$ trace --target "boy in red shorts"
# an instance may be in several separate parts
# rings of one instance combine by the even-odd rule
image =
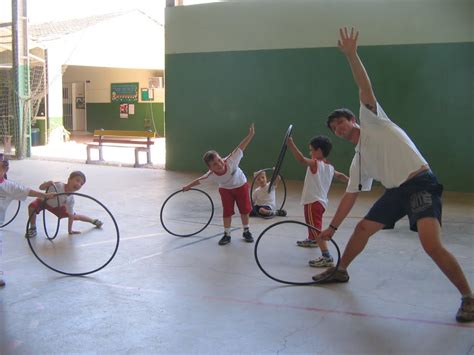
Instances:
[[[79,234],[79,231],[74,231],[72,228],[74,220],[77,220],[90,223],[100,228],[104,223],[97,219],[93,219],[87,216],[74,213],[73,209],[74,203],[74,195],[62,195],[55,198],[49,199],[46,203],[41,199],[37,199],[28,206],[28,212],[31,217],[30,226],[25,236],[25,237],[30,238],[37,236],[36,225],[36,214],[39,214],[44,208],[51,212],[59,218],[68,218],[68,234]],[[79,190],[86,181],[85,175],[80,171],[73,171],[69,177],[67,183],[48,181],[43,183],[39,186],[40,190],[44,190],[55,193],[73,193]]]
[[[223,159],[217,152],[212,150],[205,153],[203,159],[209,169],[207,173],[191,182],[183,187],[183,191],[187,191],[191,188],[200,184],[201,180],[210,180],[218,183],[223,209],[224,236],[219,240],[219,245],[224,245],[230,243],[231,239],[230,233],[232,217],[234,213],[234,204],[237,204],[241,217],[244,230],[243,237],[247,243],[252,243],[254,240],[249,229],[249,214],[252,209],[247,179],[243,171],[239,168],[239,164],[243,156],[243,152],[252,139],[255,133],[254,128],[254,123],[249,127],[249,133],[242,141],[232,153]]]

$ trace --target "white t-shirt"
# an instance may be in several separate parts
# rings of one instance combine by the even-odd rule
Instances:
[[[243,156],[243,151],[238,147],[232,154],[225,159],[226,170],[224,174],[220,175],[213,172],[209,172],[207,178],[211,181],[218,183],[219,187],[228,189],[232,189],[237,188],[242,186],[248,181],[243,171],[239,168],[239,164]]]
[[[316,173],[312,172],[310,167],[308,166],[305,177],[301,200],[301,205],[309,204],[317,201],[321,203],[326,210],[328,204],[328,200],[327,196],[332,182],[335,170],[333,166],[323,161],[318,160],[317,163],[318,164]]]
[[[68,214],[73,214],[74,200],[73,195],[62,195],[48,199],[47,204],[54,208],[58,207],[58,199],[59,201],[59,206],[65,206],[66,210]],[[56,193],[65,193],[65,184],[62,182],[54,182],[54,187],[49,187],[45,192]]]
[[[263,206],[269,206],[273,211],[275,208],[276,203],[275,190],[275,186],[273,185],[271,190],[269,194],[268,189],[270,183],[268,183],[263,187],[258,187],[253,191],[252,196],[252,200],[253,198],[254,205]]]
[[[394,188],[400,186],[408,177],[412,173],[418,170],[423,166],[428,164],[415,145],[404,131],[389,119],[381,107],[377,102],[377,115],[368,109],[361,102],[360,111],[360,137],[359,142],[355,148],[355,154],[352,161],[350,169],[350,177],[346,191],[349,192],[359,192],[358,186],[360,181],[363,191],[370,191],[373,179],[380,181],[387,188]],[[359,181],[359,160],[362,166],[361,172]]]
[[[19,200],[24,201],[27,197],[31,189],[27,187],[9,180],[4,180],[0,184],[0,225],[4,223],[5,215],[8,206],[12,200]]]

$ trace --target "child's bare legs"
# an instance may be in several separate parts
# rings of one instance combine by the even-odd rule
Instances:
[[[74,221],[81,221],[90,223],[94,225],[98,228],[99,228],[104,224],[100,220],[91,218],[85,215],[75,214],[73,216]]]
[[[30,219],[30,228],[36,228],[36,214],[35,207],[31,206],[28,206],[28,216]]]
[[[249,214],[241,214],[241,218],[242,224],[244,227],[249,225]]]
[[[30,223],[27,231],[25,235],[26,238],[31,238],[36,236],[37,235],[36,226],[36,215],[37,215],[36,211],[36,207],[34,206],[29,205],[28,208],[28,216]]]
[[[245,214],[241,214],[241,219],[244,231],[243,234],[243,238],[244,238],[246,242],[251,243],[254,241],[253,237],[249,229],[249,213]]]
[[[271,216],[273,213],[274,212],[266,208],[261,207],[263,208],[260,208],[258,212],[259,212],[259,214],[266,216]]]

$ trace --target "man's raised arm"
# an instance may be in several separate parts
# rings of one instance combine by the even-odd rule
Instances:
[[[354,31],[353,27],[349,33],[346,27],[339,29],[340,34],[340,38],[338,41],[338,46],[341,51],[346,57],[350,65],[354,78],[359,90],[360,101],[370,110],[376,114],[376,100],[369,77],[357,52],[357,47],[358,31]]]

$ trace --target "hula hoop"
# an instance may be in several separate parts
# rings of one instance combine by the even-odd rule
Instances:
[[[325,278],[319,281],[303,282],[295,282],[283,280],[277,278],[269,274],[262,266],[258,257],[258,247],[261,239],[266,232],[272,228],[282,224],[291,223],[298,224],[314,230],[320,232],[317,228],[299,221],[289,220],[287,221],[281,221],[273,224],[269,226],[264,230],[261,233],[256,241],[255,245],[254,252],[255,259],[259,268],[265,275],[271,279],[280,283],[299,286],[314,285],[323,282],[331,277],[336,272],[340,262],[340,251],[338,245],[331,239],[329,240],[334,246],[337,252],[337,262],[335,266],[334,272],[330,274]]]
[[[54,240],[57,236],[59,231],[60,225],[60,220],[62,220],[58,217],[57,221],[56,230],[53,236],[51,238],[48,233],[48,229],[46,223],[46,202],[45,200],[42,204],[43,212],[43,224],[44,230],[46,237],[50,240]],[[46,191],[49,192],[50,187],[53,187],[56,193],[58,193],[57,189],[54,185],[54,184],[49,187]],[[60,205],[59,197],[57,197],[56,196],[58,208]]]
[[[281,182],[283,186],[284,196],[280,207],[279,210],[282,210],[286,202],[287,194],[286,184],[285,181],[281,175],[280,176]],[[250,192],[250,196],[252,208],[255,206],[253,199],[252,194],[254,187],[256,179],[254,179],[251,185]],[[260,172],[265,171],[273,171],[273,168],[264,168],[266,169],[261,169]]]
[[[7,222],[0,226],[0,228],[2,228],[8,225],[9,224],[15,219],[19,212],[21,204],[21,202],[22,201],[18,200],[18,206],[15,213],[11,219]]]
[[[207,197],[211,204],[211,214],[209,219],[207,223],[200,229],[196,232],[189,234],[181,234],[173,232],[167,227],[166,227],[165,223],[163,219],[163,211],[168,201],[176,195],[184,192],[183,190],[179,190],[171,194],[164,202],[161,208],[160,213],[160,220],[163,227],[169,234],[179,237],[189,237],[197,234],[204,230],[210,223],[213,217],[214,213],[214,205],[212,200],[210,196],[205,192],[199,189],[192,188],[188,190],[191,191],[197,191],[203,194]]]
[[[26,238],[29,246],[31,250],[34,255],[43,265],[52,270],[58,273],[69,276],[83,276],[91,274],[96,272],[102,269],[110,263],[115,256],[119,247],[120,235],[119,229],[116,221],[114,217],[108,208],[102,203],[96,199],[90,196],[84,194],[78,193],[58,193],[57,196],[65,195],[69,196],[71,195],[83,197],[91,200],[95,202],[101,206],[105,210],[112,220],[115,227],[117,239],[116,240],[116,244],[113,252],[110,258],[101,266],[93,270],[85,272],[77,273],[71,273],[59,270],[49,265],[38,256],[33,247],[31,243],[31,238]],[[33,211],[29,218],[27,222],[26,231],[28,231],[30,224],[31,219],[35,211]]]
[[[269,186],[268,191],[270,193],[272,187],[275,182],[277,177],[280,173],[281,168],[285,155],[287,148],[287,140],[291,135],[293,127],[293,125],[289,125],[289,126],[285,135],[283,142],[275,167]]]

